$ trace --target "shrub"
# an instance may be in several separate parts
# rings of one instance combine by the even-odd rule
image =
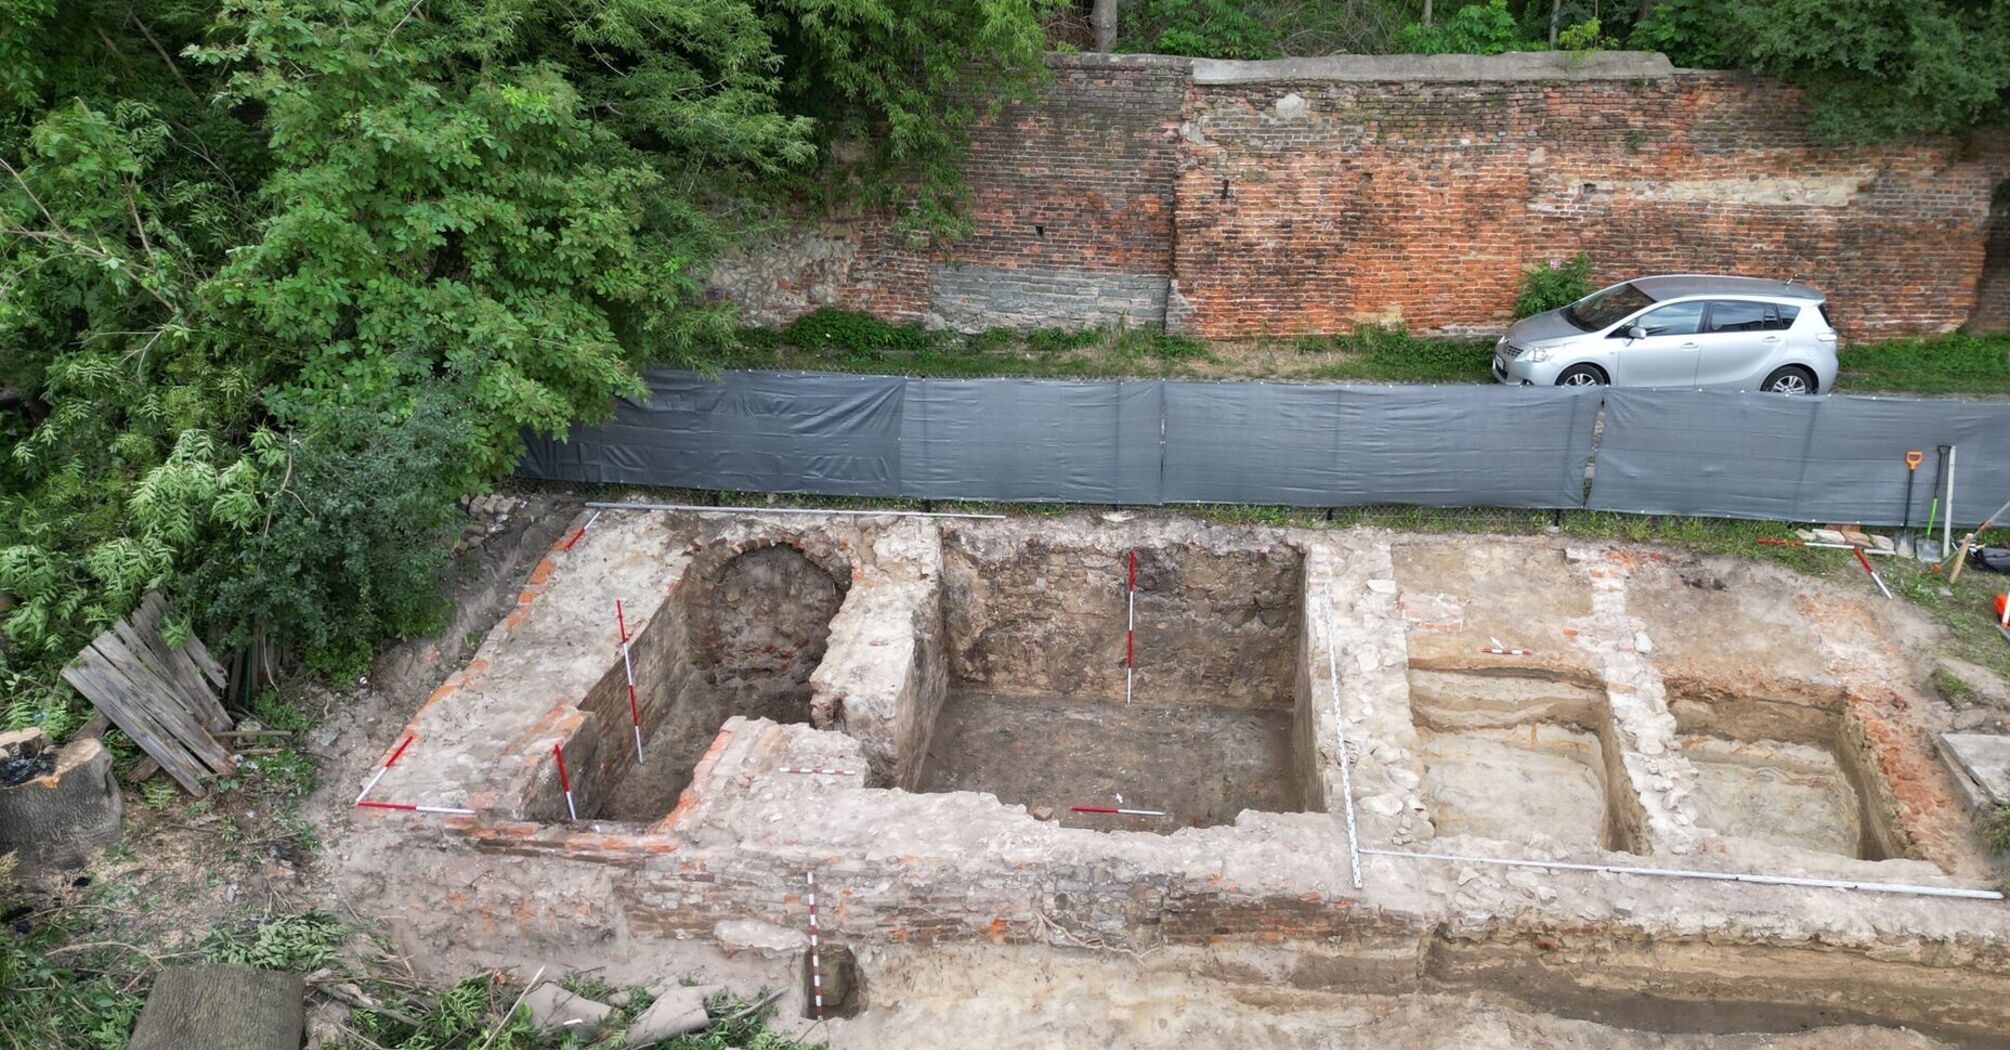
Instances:
[[[1602,34],[1601,19],[1594,17],[1562,30],[1557,36],[1557,49],[1564,51],[1585,51],[1609,49],[1617,46],[1618,41]]]
[[[1628,38],[1628,45],[1636,49],[1663,52],[1675,65],[1690,68],[1728,68],[1737,62],[1727,42],[1735,38],[1724,30],[1728,22],[1725,0],[1676,0],[1656,5],[1649,17],[1637,24]]]
[[[1428,27],[1417,25],[1408,26],[1398,35],[1396,43],[1400,51],[1428,54],[1499,54],[1511,51],[1532,49],[1537,46],[1523,39],[1505,0],[1491,0],[1485,4],[1470,4],[1459,9],[1443,21]]]
[[[259,519],[247,526],[236,557],[210,559],[191,569],[181,605],[204,611],[214,624],[227,629],[221,645],[235,649],[258,641],[289,643],[304,652],[310,670],[350,678],[366,667],[379,637],[412,637],[438,627],[448,606],[444,580],[453,532],[461,520],[456,496],[471,486],[469,470],[471,430],[452,404],[461,395],[441,386],[426,393],[407,416],[362,405],[331,406],[307,411],[291,432],[261,431],[251,442],[264,479]]]
[[[1522,318],[1565,306],[1593,291],[1590,281],[1591,264],[1587,254],[1580,252],[1565,260],[1550,259],[1544,264],[1525,271],[1515,306],[1515,317]]]
[[[1125,50],[1221,59],[1262,59],[1282,55],[1277,27],[1252,13],[1250,4],[1229,0],[1132,0],[1123,6]]]
[[[1071,330],[1050,327],[1037,329],[1027,334],[1025,342],[1027,350],[1038,353],[1062,353],[1094,345],[1103,338],[1103,333],[1095,328]]]
[[[862,311],[826,307],[815,310],[796,319],[782,330],[782,339],[802,349],[841,351],[856,356],[874,356],[887,352],[918,354],[930,352],[946,341],[947,334],[928,330],[918,323],[895,325]]]

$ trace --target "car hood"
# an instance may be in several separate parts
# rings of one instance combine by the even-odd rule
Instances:
[[[1583,337],[1588,333],[1564,318],[1561,310],[1551,310],[1528,317],[1514,324],[1507,333],[1508,341],[1518,347],[1527,348],[1563,340]]]

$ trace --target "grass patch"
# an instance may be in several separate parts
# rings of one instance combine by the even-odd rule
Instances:
[[[1349,333],[1273,340],[1213,342],[1127,323],[1080,329],[1044,328],[1023,332],[998,327],[967,335],[925,328],[918,323],[893,324],[857,311],[824,308],[807,314],[781,329],[743,329],[734,344],[711,357],[719,367],[889,373],[946,377],[1104,378],[1147,377],[1385,383],[1489,383],[1493,341],[1415,336],[1398,326],[1360,325]],[[1955,334],[1865,344],[1841,349],[1839,389],[1846,392],[1940,395],[2010,396],[2010,334],[1982,336]]]
[[[1957,333],[1939,336],[1894,340],[1845,348],[1839,352],[1840,373],[1838,389],[1849,392],[1998,395],[2010,394],[2010,334],[1979,336]]]
[[[1937,691],[1947,702],[1956,707],[1972,707],[1978,698],[1976,691],[1967,681],[1943,668],[1937,668],[1932,672],[1931,681]]]
[[[2010,805],[1998,804],[1991,809],[1985,819],[1984,838],[1991,850],[1997,853],[2010,853]]]
[[[624,990],[628,997],[598,1033],[534,1031],[518,1002],[523,989],[493,974],[471,977],[444,988],[414,986],[407,967],[381,943],[374,952],[344,924],[321,914],[279,915],[239,927],[215,930],[202,939],[199,951],[154,955],[95,935],[81,918],[101,909],[90,906],[45,912],[22,907],[4,909],[11,926],[0,947],[0,1046],[54,1050],[122,1050],[127,1046],[150,986],[162,966],[197,958],[321,976],[310,986],[310,1012],[322,997],[348,1008],[330,1050],[570,1050],[627,1045],[620,1033],[654,1001],[644,988],[618,989],[593,976],[568,977],[560,985],[603,1002]],[[810,1050],[822,1044],[798,1042],[770,1028],[775,1008],[761,995],[747,998],[720,996],[706,1003],[715,1020],[707,1029],[655,1045],[672,1050],[721,1050],[727,1046],[764,1050]],[[0,888],[11,888],[12,858],[0,858]]]

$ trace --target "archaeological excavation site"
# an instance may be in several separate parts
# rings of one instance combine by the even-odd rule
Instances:
[[[1667,1033],[1794,1032],[1826,1024],[1905,1027],[1951,1045],[1988,1045],[2010,1026],[2010,925],[1961,786],[1933,750],[1951,715],[1919,670],[1880,598],[1762,563],[1551,535],[1513,538],[1228,526],[1173,515],[945,516],[856,513],[698,513],[614,506],[582,511],[530,575],[514,605],[389,742],[355,807],[343,863],[408,940],[518,958],[535,953],[639,965],[685,941],[802,961],[814,892],[822,952],[848,971],[838,1018],[900,991],[893,961],[930,951],[968,960],[1055,949],[1204,983],[1231,996],[1447,994],[1544,1014]]]

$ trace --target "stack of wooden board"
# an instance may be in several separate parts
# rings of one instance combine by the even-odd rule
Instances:
[[[63,676],[192,795],[205,795],[204,777],[227,774],[235,769],[230,753],[210,735],[231,725],[216,693],[226,682],[222,668],[212,659],[199,640],[191,637],[179,647],[168,646],[159,629],[165,605],[157,593],[149,593],[131,614],[94,639],[63,671]]]

